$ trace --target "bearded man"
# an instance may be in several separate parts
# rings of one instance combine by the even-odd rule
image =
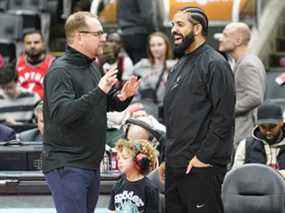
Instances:
[[[44,77],[47,72],[49,67],[52,63],[55,57],[47,53],[46,46],[44,42],[44,38],[42,33],[39,31],[33,30],[25,33],[23,39],[24,47],[23,54],[18,58],[16,69],[18,77],[18,82],[20,86],[26,89],[31,92],[38,94],[42,99],[44,95],[43,85],[43,81]]]
[[[208,27],[208,19],[205,13],[199,8],[188,7],[178,11],[173,18],[171,31],[175,46],[174,53],[181,58],[169,74],[164,102],[165,123],[167,128],[166,157],[166,212],[173,213],[194,213],[198,212],[209,213],[224,213],[221,198],[221,186],[231,154],[233,144],[234,126],[234,112],[235,98],[234,79],[230,66],[222,56],[206,43],[206,38]]]

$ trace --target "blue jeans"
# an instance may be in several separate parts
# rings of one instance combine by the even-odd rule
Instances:
[[[51,171],[46,174],[46,179],[54,201],[57,213],[93,213],[98,199],[99,194],[100,176],[100,170],[89,170],[71,167],[63,167],[65,168],[56,169]]]

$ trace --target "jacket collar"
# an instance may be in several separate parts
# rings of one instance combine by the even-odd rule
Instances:
[[[200,54],[200,53],[209,48],[209,45],[208,47],[207,42],[205,42],[198,47],[198,48],[193,51],[189,53],[186,53],[185,55],[192,58],[193,57]]]
[[[66,54],[72,57],[71,63],[78,65],[87,66],[91,64],[94,60],[95,59],[92,59],[82,53],[81,53],[73,48],[69,46],[67,46],[66,49]]]

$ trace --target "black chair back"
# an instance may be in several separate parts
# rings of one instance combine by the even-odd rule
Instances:
[[[265,165],[259,164],[246,164],[246,165],[231,171],[226,175],[222,188],[222,197],[225,209],[225,213],[285,213],[285,179],[276,171],[269,167]]]

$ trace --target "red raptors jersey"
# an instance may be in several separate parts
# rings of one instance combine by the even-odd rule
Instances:
[[[31,92],[37,93],[42,99],[44,94],[43,84],[43,80],[45,75],[48,70],[48,69],[52,62],[55,58],[54,56],[48,54],[42,63],[38,64],[39,65],[34,66],[28,63],[27,62],[24,55],[21,55],[18,60],[16,70],[18,74],[18,82],[20,86],[26,89]]]

